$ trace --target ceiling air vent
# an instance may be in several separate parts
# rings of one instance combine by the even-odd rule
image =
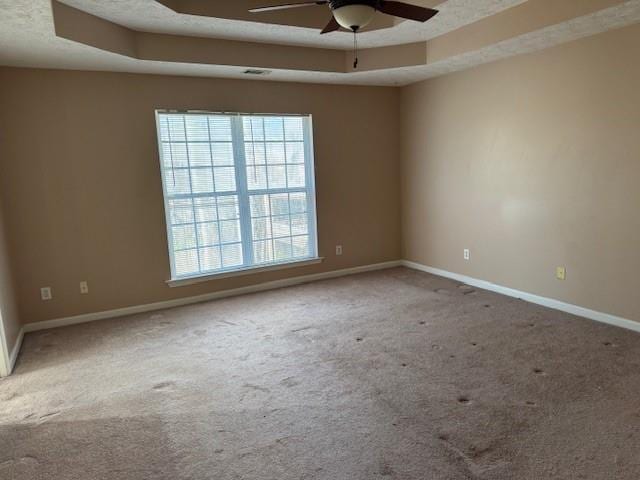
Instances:
[[[249,75],[267,75],[271,73],[272,72],[268,70],[252,69],[248,69],[243,72],[243,73]]]

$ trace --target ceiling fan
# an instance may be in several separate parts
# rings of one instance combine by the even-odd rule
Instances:
[[[261,7],[248,10],[252,13],[257,13],[312,6],[321,6],[328,5],[332,12],[332,19],[320,33],[324,34],[339,30],[341,26],[354,32],[354,49],[356,53],[354,68],[357,68],[357,40],[355,35],[372,21],[377,11],[389,15],[421,22],[425,22],[437,14],[438,10],[418,6],[398,1],[384,0],[317,0]]]

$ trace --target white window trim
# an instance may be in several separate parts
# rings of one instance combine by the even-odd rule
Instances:
[[[280,270],[308,266],[324,262],[324,257],[315,257],[298,260],[245,267],[211,274],[206,274],[184,278],[168,280],[165,282],[171,287],[177,287],[190,285],[227,278]]]
[[[200,110],[189,110],[185,111],[158,109],[155,111],[156,123],[156,131],[162,181],[167,240],[171,278],[165,282],[171,287],[183,286],[225,278],[316,264],[321,263],[325,258],[318,255],[317,214],[315,179],[315,167],[312,114],[284,114],[233,112],[220,112]],[[280,262],[267,263],[254,265],[245,263],[248,258],[253,259],[253,254],[247,255],[246,242],[242,241],[243,258],[245,265],[208,273],[180,276],[176,275],[174,269],[175,263],[173,250],[171,244],[169,202],[162,163],[162,140],[160,136],[160,114],[199,115],[224,115],[233,117],[232,122],[240,123],[242,115],[253,116],[304,117],[308,120],[305,124],[304,138],[305,152],[305,181],[307,186],[298,190],[307,192],[307,203],[310,207],[308,214],[308,233],[311,256],[291,259]],[[237,138],[238,132],[242,133],[242,128],[233,125],[232,129],[234,154],[234,166],[236,170],[236,193],[240,206],[240,222],[251,222],[246,179],[246,164],[243,138]],[[252,190],[251,195],[278,193],[279,189],[270,190]],[[227,195],[226,193],[208,193],[200,196],[214,196]],[[199,195],[185,195],[185,198],[193,198]],[[289,193],[293,189],[281,189]],[[245,231],[241,224],[241,231]]]

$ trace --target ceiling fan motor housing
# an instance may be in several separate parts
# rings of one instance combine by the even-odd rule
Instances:
[[[365,5],[370,6],[376,9],[378,9],[380,2],[379,0],[330,0],[329,4],[332,10],[335,10],[344,6],[353,5]]]
[[[330,0],[329,5],[333,12],[336,20],[341,26],[356,32],[365,26],[371,21],[376,10],[378,10],[382,0]]]

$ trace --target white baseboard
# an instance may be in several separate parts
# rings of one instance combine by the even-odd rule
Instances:
[[[6,341],[3,335],[0,335],[0,341],[2,341],[2,345],[0,348],[2,356],[0,359],[0,377],[5,377],[10,375],[13,371],[22,343],[24,336],[24,328],[21,328],[18,334],[18,336],[13,347],[9,353]]]
[[[14,367],[25,333],[100,320],[148,312],[246,294],[264,291],[322,280],[402,266],[459,281],[476,287],[505,295],[600,322],[635,331],[640,333],[640,323],[631,320],[541,296],[494,284],[490,282],[404,260],[399,260],[301,276],[294,277],[196,296],[129,307],[25,324],[22,328],[9,358],[10,370]]]
[[[9,373],[11,373],[15,366],[19,352],[21,348],[24,337],[25,332],[25,328],[23,326],[19,332],[18,337],[10,354],[9,361]]]
[[[153,311],[229,297],[258,292],[338,277],[401,266],[402,262],[398,260],[331,271],[282,279],[239,288],[219,291],[202,295],[122,308],[44,321],[25,324],[23,328],[25,333],[100,320]]]
[[[6,377],[6,376],[10,375],[11,371],[9,367],[10,363],[9,360],[9,356],[4,339],[0,333],[0,378]],[[0,324],[0,330],[2,327]]]
[[[406,267],[455,280],[466,284],[512,297],[518,298],[528,302],[540,305],[590,319],[596,321],[635,331],[640,333],[640,322],[635,321],[575,305],[502,286],[490,282],[443,270],[427,266],[412,261],[404,260],[400,263]]]

